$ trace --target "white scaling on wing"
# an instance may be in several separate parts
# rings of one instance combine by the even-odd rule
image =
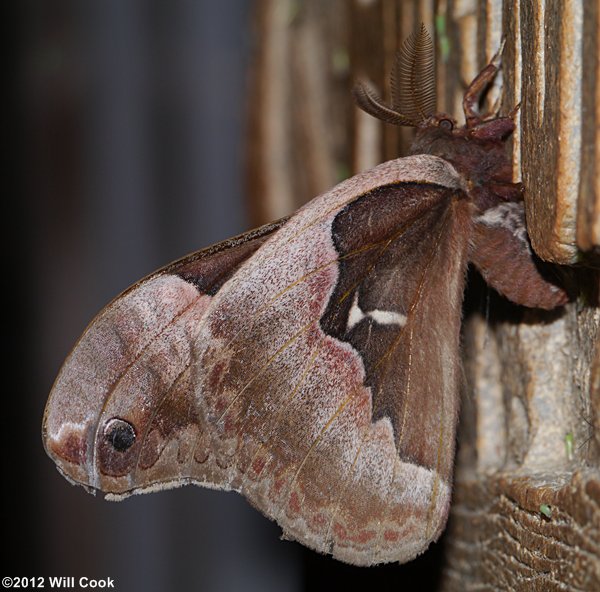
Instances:
[[[364,312],[360,307],[358,303],[358,291],[356,291],[353,300],[349,313],[347,325],[348,332],[364,318],[370,318],[376,323],[382,325],[397,325],[401,327],[405,325],[408,318],[403,314],[393,311],[380,310],[376,309],[371,311]]]
[[[358,291],[356,291],[354,295],[353,301],[350,309],[347,324],[347,330],[349,331],[363,319],[365,315],[358,305]]]
[[[394,311],[390,311],[380,310],[375,309],[375,310],[367,312],[367,316],[373,319],[377,323],[383,325],[394,325],[403,326],[406,324],[407,318],[406,316],[400,313]]]

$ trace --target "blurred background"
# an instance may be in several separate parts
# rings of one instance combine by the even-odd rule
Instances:
[[[42,448],[40,430],[44,403],[60,365],[91,318],[118,293],[148,273],[174,259],[251,227],[244,178],[249,125],[247,98],[251,84],[250,58],[257,47],[255,3],[249,0],[209,1],[75,0],[13,2],[5,22],[11,29],[7,38],[14,42],[12,112],[5,122],[10,153],[5,200],[5,274],[8,299],[3,346],[6,407],[2,415],[4,540],[8,545],[2,576],[79,576],[114,578],[117,590],[135,591],[188,590],[316,590],[349,584],[394,589],[418,580],[423,591],[434,584],[439,568],[439,548],[409,565],[357,570],[280,540],[281,529],[251,508],[240,496],[191,487],[109,503],[70,485],[57,472]]]

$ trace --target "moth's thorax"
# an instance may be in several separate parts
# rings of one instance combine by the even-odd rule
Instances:
[[[436,114],[423,122],[417,129],[416,135],[410,150],[411,154],[428,154],[438,156],[451,163],[472,188],[477,190],[491,183],[496,184],[512,183],[512,168],[505,142],[514,127],[512,120],[505,118],[498,118],[482,122],[478,125],[470,128],[457,126],[455,120],[444,114]],[[485,209],[484,203],[481,209]]]

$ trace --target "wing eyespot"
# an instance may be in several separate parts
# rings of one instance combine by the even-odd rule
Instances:
[[[124,452],[134,445],[136,438],[136,433],[133,425],[126,421],[119,418],[111,418],[106,424],[104,430],[104,436],[108,443],[118,452]]]

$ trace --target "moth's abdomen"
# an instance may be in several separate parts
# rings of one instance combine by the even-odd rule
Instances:
[[[556,274],[556,268],[541,261],[532,251],[526,231],[524,207],[523,202],[501,202],[487,209],[475,218],[470,259],[481,273],[487,283],[508,299],[518,304],[529,307],[551,310],[568,302],[568,294],[560,285],[560,279]]]

